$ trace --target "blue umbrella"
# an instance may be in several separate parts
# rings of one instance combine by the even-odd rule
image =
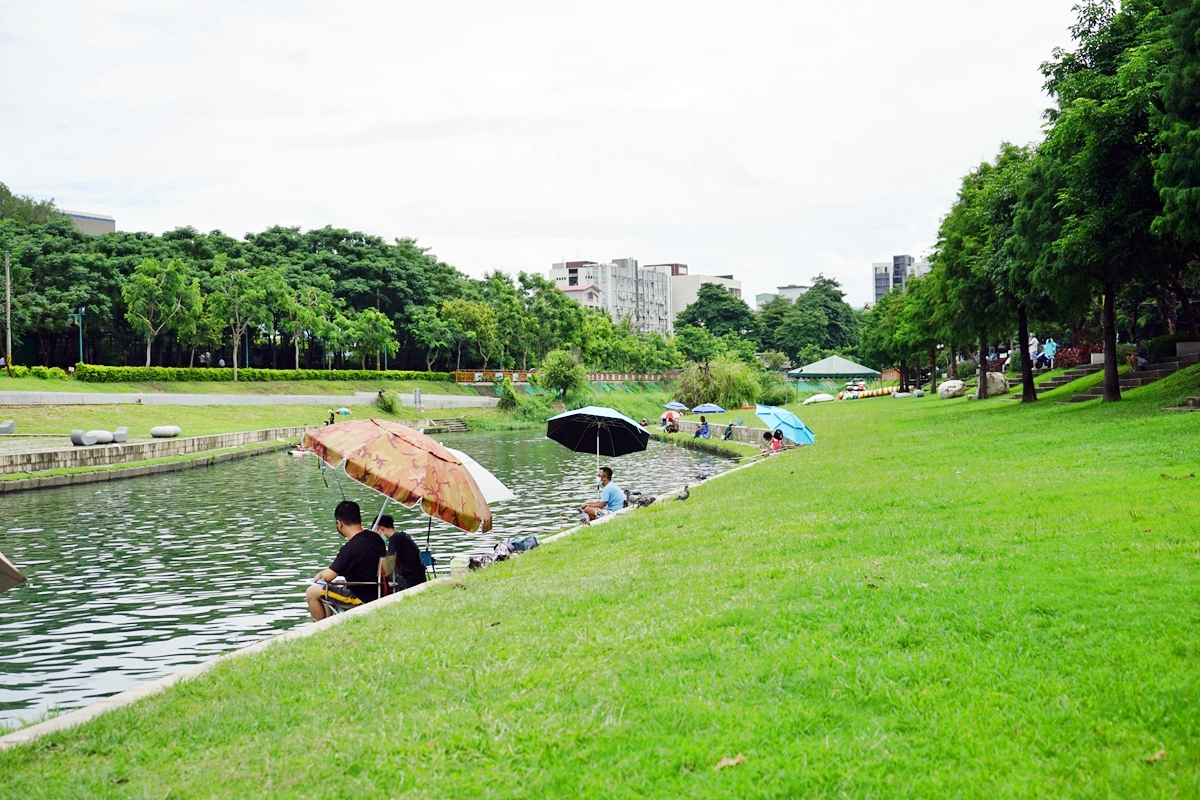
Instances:
[[[794,414],[786,409],[770,406],[756,405],[756,416],[769,426],[770,430],[781,430],[786,438],[797,444],[815,444],[815,434]]]
[[[706,403],[697,406],[692,409],[692,413],[701,413],[705,414],[716,413],[725,413],[725,409],[715,404],[710,403]]]
[[[682,411],[686,411],[688,410],[687,406],[683,404],[676,401],[668,402],[664,407],[671,410]]]

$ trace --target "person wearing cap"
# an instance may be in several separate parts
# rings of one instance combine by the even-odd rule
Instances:
[[[344,500],[336,508],[334,513],[336,529],[346,540],[331,565],[317,574],[306,591],[306,601],[313,621],[320,621],[331,614],[322,601],[328,602],[343,611],[378,599],[379,562],[386,554],[385,547],[379,536],[364,530],[361,524],[361,513],[357,502]],[[332,582],[340,576],[350,585],[341,585]]]
[[[393,581],[394,590],[399,591],[426,582],[426,571],[421,559],[421,551],[415,541],[406,533],[395,529],[393,516],[384,515],[379,518],[375,531],[387,542],[387,555],[397,556],[396,572]]]

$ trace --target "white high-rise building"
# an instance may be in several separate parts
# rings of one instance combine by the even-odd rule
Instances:
[[[652,269],[640,268],[637,261],[631,258],[622,258],[606,262],[578,261],[555,263],[550,272],[550,278],[558,287],[578,301],[582,298],[579,289],[594,285],[600,294],[594,301],[617,323],[629,317],[635,330],[642,332],[657,332],[667,336],[672,330],[672,318],[668,275]]]
[[[893,289],[898,287],[902,292],[906,288],[908,280],[926,275],[931,270],[928,260],[916,262],[911,255],[898,255],[893,257],[892,262],[878,262],[872,264],[875,287],[874,298],[876,303]]]

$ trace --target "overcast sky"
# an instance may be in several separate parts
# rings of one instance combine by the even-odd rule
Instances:
[[[238,236],[272,225],[342,226],[388,237],[412,236],[442,259],[477,277],[492,268],[546,272],[560,258],[686,262],[694,273],[736,275],[748,297],[822,273],[840,280],[856,307],[872,297],[870,262],[927,252],[964,172],[996,152],[1001,141],[1036,141],[1047,105],[1038,66],[1069,39],[1073,0],[894,0],[688,3],[448,2],[29,2],[9,0],[0,5],[0,180],[19,193],[54,199],[61,208],[112,214],[121,230],[165,231],[185,224]]]

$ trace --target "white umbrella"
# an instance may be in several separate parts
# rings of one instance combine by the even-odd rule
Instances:
[[[460,459],[476,483],[483,494],[485,501],[489,504],[516,499],[517,495],[505,485],[489,471],[465,453],[443,445],[449,452]]]
[[[0,593],[12,588],[25,582],[25,578],[7,558],[0,552]]]

